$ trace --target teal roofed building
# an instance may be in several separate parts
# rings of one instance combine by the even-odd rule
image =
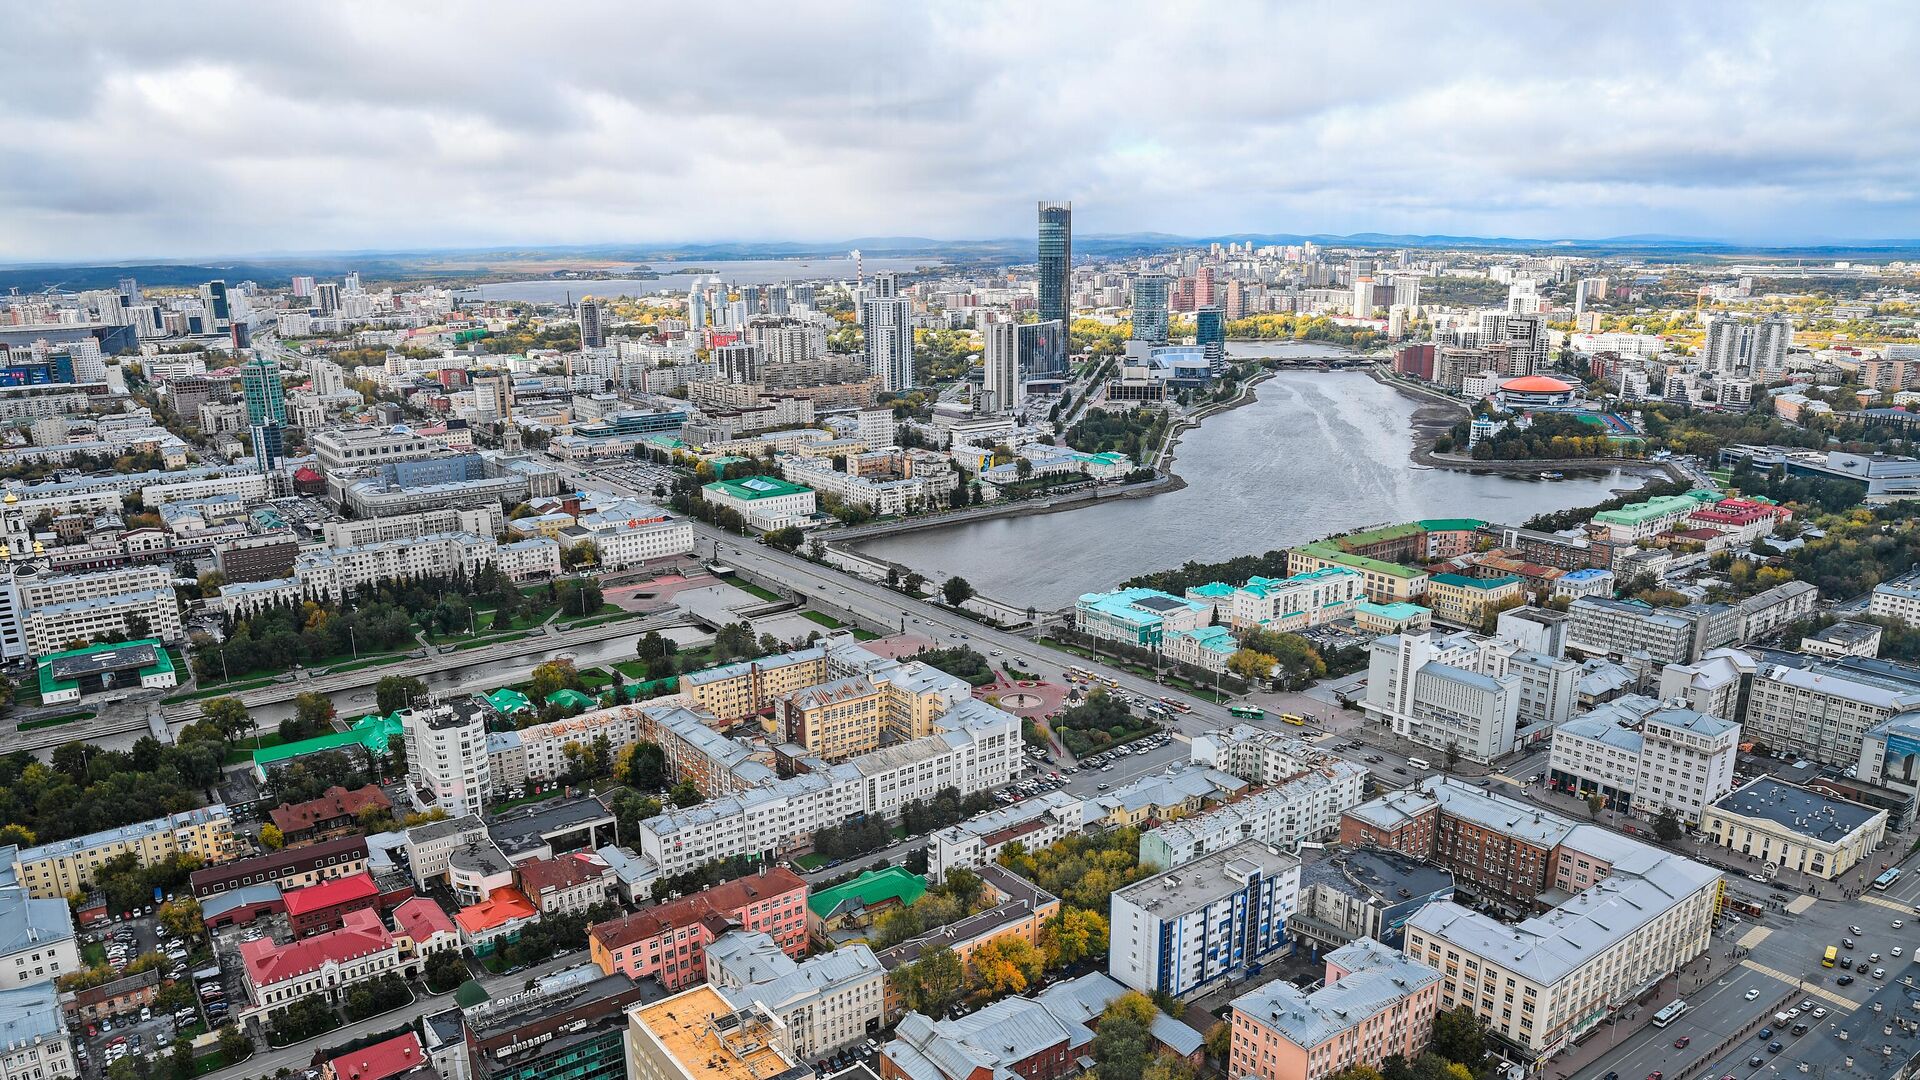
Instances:
[[[1190,630],[1177,631],[1167,636],[1164,648],[1169,659],[1215,673],[1227,671],[1227,660],[1241,648],[1228,626],[1210,625]]]
[[[36,660],[36,673],[39,692],[44,705],[76,701],[86,694],[136,686],[159,689],[177,686],[177,673],[166,648],[155,638],[119,643],[101,644],[45,655]]]
[[[320,753],[359,749],[383,756],[389,753],[391,740],[403,737],[403,725],[397,712],[389,717],[371,713],[355,722],[348,731],[329,734],[254,751],[252,757],[256,778],[264,782],[269,771],[302,757]]]
[[[1196,629],[1210,622],[1213,609],[1204,602],[1175,596],[1158,590],[1142,588],[1130,588],[1107,593],[1084,594],[1076,602],[1076,630],[1095,638],[1116,641],[1151,649],[1161,648],[1168,633]]]
[[[1377,635],[1425,631],[1431,628],[1431,613],[1428,608],[1408,602],[1381,604],[1363,602],[1355,606],[1353,614],[1356,627],[1364,632]]]
[[[568,688],[564,688],[549,695],[545,700],[547,704],[566,709],[592,709],[598,704],[596,699],[584,693]]]
[[[524,694],[511,688],[499,688],[484,695],[485,699],[496,712],[503,716],[511,716],[519,712],[533,710],[533,702]]]

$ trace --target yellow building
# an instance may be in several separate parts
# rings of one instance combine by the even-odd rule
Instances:
[[[626,1076],[632,1080],[812,1080],[813,1069],[795,1062],[791,1054],[791,1037],[785,1025],[758,1001],[737,1010],[710,985],[703,984],[653,1003],[636,1005],[629,1010],[626,1038]]]
[[[1362,586],[1369,600],[1382,605],[1418,601],[1428,588],[1428,573],[1417,568],[1349,553],[1331,542],[1320,542],[1289,550],[1288,556],[1288,575],[1296,576],[1330,568],[1344,568],[1362,575]]]
[[[810,755],[829,761],[840,761],[879,748],[887,696],[885,688],[862,675],[805,688],[781,702],[782,739],[807,750]]]
[[[1490,578],[1474,578],[1453,574],[1432,575],[1427,584],[1425,602],[1435,620],[1471,628],[1479,628],[1489,610],[1497,611],[1524,602],[1523,580],[1513,575]]]
[[[101,864],[119,855],[134,854],[142,866],[155,865],[176,854],[193,855],[207,865],[228,860],[236,853],[230,814],[222,803],[18,851],[13,868],[19,883],[35,899],[61,898],[88,890]]]
[[[1837,880],[1867,859],[1886,838],[1887,812],[1763,776],[1703,807],[1699,831],[1715,844],[1752,857],[1764,864],[1793,870],[1825,880]]]
[[[729,723],[737,722],[769,711],[776,701],[821,683],[828,678],[828,660],[824,647],[817,647],[726,665],[680,676],[678,691],[688,697],[693,707]]]

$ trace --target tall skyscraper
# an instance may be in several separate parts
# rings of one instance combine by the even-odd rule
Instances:
[[[338,283],[328,282],[322,282],[315,286],[316,305],[322,315],[332,314],[340,309],[340,288]]]
[[[1194,282],[1194,299],[1196,308],[1203,308],[1215,304],[1215,280],[1214,271],[1211,266],[1202,266],[1196,272]]]
[[[578,316],[583,348],[600,348],[605,346],[605,336],[601,304],[589,295],[580,300]]]
[[[1205,306],[1196,310],[1196,323],[1195,344],[1203,347],[1205,356],[1210,362],[1216,372],[1223,370],[1224,366],[1225,323],[1223,310],[1217,306]]]
[[[202,329],[207,333],[226,332],[231,325],[231,316],[226,284],[224,280],[215,280],[203,284],[200,289],[202,303],[207,315],[207,325]]]
[[[125,277],[119,279],[117,288],[122,297],[125,304],[129,306],[137,305],[142,299],[142,295],[136,279],[132,277]]]
[[[1071,203],[1043,202],[1038,203],[1038,312],[1040,321],[1059,320],[1064,325],[1069,324],[1072,316],[1071,269]]]
[[[253,454],[260,472],[270,472],[284,459],[284,429],[287,419],[283,380],[277,362],[264,358],[256,358],[241,366],[242,390],[250,424]]]
[[[1067,324],[1056,320],[1049,320],[1020,325],[1018,329],[1019,368],[1023,378],[1028,380],[1065,377],[1069,371],[1066,359],[1068,339]]]
[[[1168,305],[1169,277],[1163,273],[1147,272],[1135,276],[1132,286],[1131,338],[1153,344],[1162,344],[1168,341]]]
[[[1793,335],[1793,325],[1785,314],[1771,314],[1753,327],[1753,343],[1750,355],[1750,372],[1756,378],[1784,373]]]
[[[707,325],[707,299],[703,288],[697,281],[690,289],[687,302],[687,319],[690,329],[696,332]]]
[[[863,303],[861,313],[868,370],[880,379],[882,391],[899,392],[914,386],[912,300],[898,295],[897,277],[892,271],[875,274],[872,293]]]
[[[984,363],[985,399],[982,403],[982,411],[993,413],[1006,413],[1014,408],[1020,397],[1019,344],[1019,324],[1009,321],[991,323],[987,328]]]
[[[737,343],[714,347],[710,352],[710,360],[717,368],[721,381],[734,384],[755,382],[759,380],[761,351],[757,344]]]
[[[287,419],[283,379],[276,362],[265,358],[257,358],[243,365],[241,369],[242,389],[250,424],[274,423],[283,425]]]

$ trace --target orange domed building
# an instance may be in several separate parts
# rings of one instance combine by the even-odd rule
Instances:
[[[1573,384],[1550,376],[1536,374],[1512,378],[1501,383],[1498,392],[1503,407],[1511,411],[1533,408],[1557,409],[1570,407],[1579,392],[1579,388]]]

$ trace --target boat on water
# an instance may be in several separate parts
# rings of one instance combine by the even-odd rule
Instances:
[[[1413,463],[1409,465],[1410,469],[1418,471],[1433,471],[1436,467],[1428,464],[1418,463]]]
[[[1544,471],[1539,474],[1540,478],[1544,480],[1557,480],[1563,478],[1563,473],[1555,471]]]

